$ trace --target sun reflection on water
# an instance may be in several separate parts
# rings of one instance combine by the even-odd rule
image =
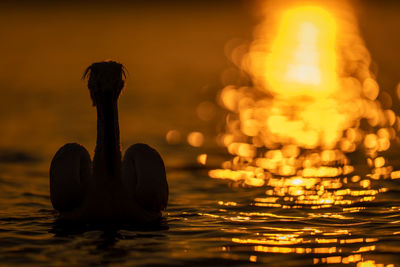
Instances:
[[[237,222],[259,220],[278,219],[282,221],[310,219],[327,220],[327,224],[338,223],[337,229],[316,227],[292,229],[281,227],[268,227],[253,237],[232,237],[232,243],[253,246],[255,254],[248,261],[255,262],[259,260],[258,253],[281,253],[314,254],[313,264],[359,263],[356,266],[377,266],[375,262],[364,257],[364,253],[375,251],[377,238],[360,237],[341,226],[351,225],[353,215],[367,208],[365,204],[374,201],[380,193],[387,192],[388,188],[376,182],[383,179],[400,179],[400,171],[394,171],[382,153],[388,150],[397,137],[395,128],[399,128],[399,118],[391,109],[383,110],[377,98],[381,91],[369,68],[371,59],[358,32],[356,21],[349,8],[343,3],[344,9],[319,6],[295,6],[291,8],[280,8],[274,6],[274,11],[281,10],[278,22],[270,23],[270,1],[265,6],[265,21],[258,26],[254,40],[238,62],[237,51],[232,51],[235,64],[251,76],[252,86],[227,85],[220,93],[220,102],[228,111],[226,118],[226,132],[219,137],[219,141],[233,157],[222,164],[222,168],[209,170],[209,177],[217,179],[229,179],[236,186],[265,188],[265,194],[252,200],[251,206],[262,208],[267,211],[239,212],[236,217],[224,217],[225,220]],[[364,156],[368,171],[357,171],[349,159]],[[304,211],[301,216],[280,216],[273,213],[271,209]],[[218,201],[219,205],[226,208],[241,206],[236,202]]]

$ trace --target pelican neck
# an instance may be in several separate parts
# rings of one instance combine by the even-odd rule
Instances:
[[[95,153],[93,162],[94,174],[96,176],[104,176],[110,179],[118,178],[120,173],[121,159],[118,113],[118,103],[116,98],[112,97],[111,92],[110,95],[105,94],[102,96],[96,99],[97,117],[97,137]]]

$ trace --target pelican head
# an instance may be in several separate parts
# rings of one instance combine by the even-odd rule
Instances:
[[[100,62],[94,63],[88,67],[85,71],[83,75],[82,79],[88,78],[88,86],[93,104],[95,106],[99,97],[103,97],[105,96],[110,97],[115,100],[117,100],[124,85],[124,80],[126,76],[125,71],[125,67],[121,64],[114,61],[104,61]]]

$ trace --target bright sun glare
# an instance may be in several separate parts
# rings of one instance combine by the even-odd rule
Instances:
[[[373,188],[370,181],[385,178],[400,179],[400,171],[392,172],[392,168],[379,153],[386,151],[397,137],[395,127],[399,130],[400,118],[389,108],[385,110],[377,99],[379,95],[379,87],[370,68],[371,58],[358,31],[357,23],[350,8],[333,6],[300,6],[284,9],[283,1],[269,1],[262,10],[266,14],[255,32],[255,38],[249,46],[242,45],[231,51],[231,60],[251,77],[251,85],[245,86],[228,85],[221,91],[220,102],[229,111],[226,117],[226,132],[220,135],[220,141],[232,156],[231,160],[222,163],[222,168],[208,171],[211,178],[232,180],[232,187],[240,185],[265,188],[265,196],[255,198],[251,205],[264,208],[268,212],[270,208],[289,209],[317,209],[346,206],[343,210],[354,212],[362,209],[358,205],[348,206],[357,203],[373,201],[377,195],[388,190],[387,188]],[[328,254],[337,253],[337,247],[305,248],[294,246],[305,243],[299,236],[279,232],[258,238],[248,239],[232,238],[233,242],[243,244],[256,244],[255,251],[272,253],[319,253]],[[347,155],[359,149],[365,149],[368,165],[372,170],[368,177],[358,176]],[[361,254],[345,257],[314,257],[314,263],[345,263],[356,262],[368,265],[370,261],[363,262]],[[365,242],[361,239],[343,240],[335,239],[318,240],[323,243]],[[240,203],[219,201],[220,206],[236,206]],[[231,220],[251,220],[250,216],[243,216]],[[374,251],[376,246],[370,246],[364,251]],[[328,216],[343,216],[337,213]]]
[[[281,94],[283,97],[297,95],[322,96],[334,92],[337,86],[336,59],[336,24],[332,15],[320,7],[307,6],[294,8],[287,11],[283,14],[281,24],[279,28],[277,36],[271,48],[271,54],[265,59],[265,76],[268,84],[268,88],[277,94]]]
[[[277,34],[268,54],[263,57],[252,57],[256,65],[261,67],[261,81],[263,88],[272,93],[277,100],[273,102],[280,112],[273,113],[267,120],[267,125],[272,134],[276,136],[284,142],[294,143],[306,148],[313,148],[321,145],[326,148],[333,148],[342,134],[343,126],[349,127],[352,119],[338,112],[339,104],[334,95],[338,89],[336,33],[337,29],[336,21],[332,14],[320,7],[312,6],[302,6],[289,9],[283,13]],[[289,107],[283,107],[285,103],[289,103]],[[293,110],[297,114],[292,114]]]
[[[327,149],[339,148],[342,152],[353,152],[360,143],[365,133],[360,130],[360,120],[365,117],[372,127],[379,127],[393,125],[395,115],[391,110],[383,111],[376,99],[379,93],[379,88],[373,76],[369,71],[370,57],[359,35],[355,21],[338,15],[338,10],[329,11],[321,6],[298,6],[284,10],[281,14],[275,31],[272,23],[261,23],[256,32],[256,38],[250,46],[248,53],[244,55],[240,67],[250,74],[255,86],[237,88],[228,85],[221,91],[221,101],[227,109],[238,115],[238,120],[232,119],[236,116],[228,115],[227,128],[231,135],[227,137],[228,142],[223,141],[226,146],[235,141],[240,142],[250,136],[254,147],[265,147],[272,149],[287,145],[295,145],[301,148],[310,149],[318,148]],[[377,150],[386,150],[388,146],[388,139],[383,146]],[[243,146],[234,146],[240,148],[243,152]]]
[[[279,8],[263,7],[266,16],[256,29],[254,41],[245,49],[241,46],[231,51],[233,63],[250,75],[252,85],[238,87],[234,85],[228,85],[221,91],[220,100],[222,104],[229,112],[226,118],[226,132],[220,136],[220,141],[234,158],[224,163],[222,170],[211,171],[210,176],[214,178],[244,179],[251,184],[264,184],[265,179],[273,175],[313,177],[333,177],[352,172],[352,168],[346,166],[342,169],[323,167],[323,164],[348,164],[346,153],[353,152],[363,145],[371,160],[377,157],[377,153],[388,150],[391,143],[396,137],[395,123],[399,119],[391,109],[384,110],[377,99],[380,90],[374,76],[369,69],[371,58],[358,31],[357,23],[352,11],[344,6],[340,8],[331,8],[320,6],[293,6],[286,9],[282,4]],[[362,119],[369,125],[363,126]],[[295,179],[293,183],[301,182]]]

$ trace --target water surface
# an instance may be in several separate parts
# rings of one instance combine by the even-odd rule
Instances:
[[[254,187],[247,185],[242,179],[236,182],[210,179],[206,170],[188,164],[167,169],[171,192],[169,205],[163,222],[159,227],[145,228],[132,225],[84,225],[59,222],[49,200],[48,175],[48,159],[36,159],[37,155],[13,155],[9,150],[8,157],[3,154],[0,172],[0,256],[0,262],[4,264],[31,264],[40,266],[48,264],[101,264],[132,265],[163,264],[172,265],[235,264],[266,263],[278,266],[284,262],[289,266],[304,266],[321,263],[348,263],[354,265],[361,262],[385,264],[399,263],[400,233],[400,221],[399,180],[381,176],[378,180],[361,173],[369,168],[359,165],[360,181],[350,181],[354,175],[317,179],[312,187],[308,188],[299,181],[284,184],[288,177],[273,177],[280,186],[273,187],[268,185]],[[190,151],[177,147],[174,152],[163,154],[168,163],[168,157],[189,158]],[[299,201],[299,197],[290,190],[294,185],[316,197]],[[314,190],[323,184],[326,188]]]

